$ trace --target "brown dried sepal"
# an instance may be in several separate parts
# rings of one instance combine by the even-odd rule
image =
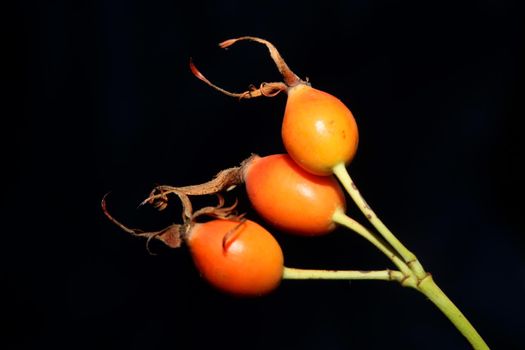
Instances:
[[[150,194],[140,205],[148,203],[160,210],[164,210],[168,204],[168,194],[177,194],[181,200],[189,202],[183,206],[191,211],[191,203],[186,199],[180,195],[187,196],[219,194],[228,191],[239,185],[244,183],[244,176],[245,170],[253,160],[260,156],[254,154],[243,161],[239,166],[226,169],[221,171],[211,180],[201,184],[177,187],[164,185],[157,186],[152,190]],[[220,209],[223,205],[223,197],[219,198],[220,205],[214,209]]]
[[[152,239],[156,239],[163,242],[163,243],[172,248],[176,248],[181,247],[183,235],[185,230],[184,226],[186,225],[173,224],[163,229],[158,231],[146,232],[142,230],[138,229],[133,229],[126,226],[117,220],[109,213],[107,209],[106,200],[107,194],[105,194],[101,202],[101,205],[103,212],[109,220],[126,232],[133,236],[145,238],[147,239],[146,243],[146,247],[149,253],[153,254],[149,248],[149,245]]]
[[[162,242],[169,247],[174,248],[180,247],[198,218],[205,216],[217,219],[227,219],[242,222],[244,214],[238,214],[236,210],[237,200],[230,206],[225,206],[224,197],[218,192],[210,192],[216,194],[219,201],[217,205],[204,207],[194,212],[192,206],[191,202],[186,194],[180,191],[175,188],[171,188],[169,193],[175,193],[182,202],[183,210],[183,224],[173,224],[159,231],[152,231],[146,232],[142,230],[130,228],[123,224],[112,216],[107,209],[106,199],[107,194],[102,198],[101,205],[103,212],[108,219],[124,231],[136,237],[146,238],[146,248],[151,255],[152,253],[149,247],[152,239],[156,239]],[[201,193],[195,188],[199,186],[187,186],[186,189],[189,193]],[[163,192],[159,198],[166,201],[161,204],[165,207],[167,204],[167,193]],[[225,235],[225,240],[228,240],[229,235]],[[158,207],[157,203],[153,202],[154,206]],[[228,185],[231,181],[225,181]],[[146,202],[150,202],[147,198]],[[217,177],[220,179],[224,177]]]
[[[261,83],[258,89],[253,85],[251,85],[249,90],[239,93],[231,92],[220,87],[214,84],[205,77],[197,68],[191,59],[189,64],[191,72],[199,79],[214,89],[228,96],[243,99],[249,99],[262,96],[269,97],[273,97],[277,95],[281,92],[287,92],[288,88],[301,84],[305,84],[310,85],[308,78],[306,81],[299,78],[288,66],[274,45],[269,41],[257,37],[247,36],[222,41],[218,46],[225,49],[240,41],[253,41],[264,45],[268,48],[270,55],[277,67],[283,78],[284,82],[279,82]]]
[[[259,43],[264,45],[268,48],[271,57],[283,77],[284,82],[287,87],[292,87],[304,82],[289,68],[285,61],[280,54],[276,47],[270,42],[264,39],[256,37],[250,36],[244,36],[239,38],[229,39],[224,41],[219,44],[219,47],[225,49],[231,46],[239,41],[251,41]]]
[[[231,206],[225,207],[224,205],[225,203],[224,198],[219,192],[215,195],[217,195],[219,202],[217,206],[210,206],[202,208],[193,213],[190,219],[193,223],[198,218],[202,216],[206,216],[218,219],[234,220],[236,221],[240,220],[244,217],[245,213],[240,214],[235,210],[238,204],[237,198]]]
[[[225,201],[222,193],[230,190],[243,183],[246,171],[253,160],[258,158],[258,155],[253,154],[242,162],[239,166],[226,169],[221,171],[211,180],[202,184],[176,187],[163,185],[155,187],[150,194],[140,205],[150,204],[159,210],[163,210],[168,206],[169,200],[168,195],[172,194],[176,195],[181,202],[183,207],[182,216],[182,224],[173,224],[161,230],[148,232],[138,229],[133,229],[126,226],[117,220],[108,212],[106,202],[106,193],[101,202],[102,210],[108,219],[124,231],[136,237],[142,237],[147,239],[147,248],[150,253],[149,244],[153,238],[158,240],[172,248],[178,248],[186,238],[192,227],[198,218],[206,216],[217,219],[225,219],[244,222],[244,213],[239,214],[236,210],[237,200],[230,206],[225,206]],[[209,206],[198,209],[194,212],[189,196],[194,196],[196,195],[216,195],[218,199],[218,204],[214,206]],[[224,245],[231,239],[233,233],[225,234]]]
[[[228,96],[237,98],[242,99],[249,99],[262,96],[269,97],[273,97],[283,91],[287,90],[287,85],[281,82],[272,82],[268,83],[264,82],[260,84],[259,88],[257,88],[253,85],[250,86],[249,90],[239,93],[231,92],[220,87],[214,84],[210,81],[201,73],[190,59],[190,69],[193,74],[199,79],[214,89]]]

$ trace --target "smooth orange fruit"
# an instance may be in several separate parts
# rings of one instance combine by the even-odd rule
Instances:
[[[301,235],[322,235],[330,232],[337,226],[332,220],[333,213],[338,209],[345,210],[345,198],[340,186],[333,176],[319,176],[311,174],[300,167],[286,154],[278,154],[264,157],[257,157],[250,161],[245,168],[245,184],[248,196],[252,205],[261,217],[280,230]]]
[[[195,264],[205,280],[215,287],[224,292],[239,296],[257,296],[269,293],[279,285],[283,274],[283,253],[277,241],[266,229],[254,222],[249,220],[242,222],[218,219],[203,223],[195,223],[188,234],[187,242]]]
[[[337,98],[329,94],[311,87],[305,84],[299,84],[288,89],[288,97],[282,127],[282,139],[288,154],[302,167],[313,174],[322,175],[330,175],[334,166],[341,163],[348,164],[353,158],[356,152],[358,144],[358,130],[356,122],[350,110]]]

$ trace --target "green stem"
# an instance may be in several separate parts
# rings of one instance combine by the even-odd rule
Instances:
[[[475,350],[489,350],[488,346],[475,329],[459,309],[445,294],[434,281],[431,275],[427,273],[427,276],[416,284],[410,286],[422,293],[440,309],[444,315],[448,318],[470,343]],[[292,280],[310,280],[314,279],[323,280],[372,280],[397,281],[404,285],[403,281],[407,278],[401,271],[393,270],[377,270],[371,271],[349,270],[319,270],[301,269],[284,267],[283,279]]]
[[[422,293],[432,301],[449,319],[471,344],[474,349],[479,350],[489,349],[486,343],[475,329],[458,308],[437,285],[433,280],[432,276],[426,272],[414,253],[407,249],[382,222],[361,195],[357,187],[351,178],[344,164],[337,164],[333,169],[334,173],[355,203],[370,222],[403,260],[403,265],[408,267],[410,274],[405,273],[405,270],[400,267],[401,263],[392,261],[398,266],[405,277],[410,276],[409,283],[405,283],[401,280],[401,285],[413,287]],[[391,257],[392,252],[382,247],[371,241],[377,247],[386,254],[385,251],[390,253],[386,255]],[[341,214],[334,215],[334,221],[345,221]],[[354,229],[360,227],[353,223],[352,225],[344,225],[359,233]],[[416,283],[413,282],[415,278]]]
[[[470,343],[475,350],[485,350],[490,348],[488,346],[473,326],[458,308],[437,285],[429,273],[426,278],[422,279],[418,284],[417,289],[432,301],[448,318]]]
[[[331,218],[336,223],[352,230],[367,240],[387,256],[406,277],[403,285],[410,285],[414,286],[416,282],[416,278],[413,278],[413,273],[404,261],[381,240],[376,237],[373,233],[359,223],[348,216],[341,210],[336,210]]]
[[[363,198],[354,182],[351,178],[346,168],[344,163],[338,163],[333,169],[334,174],[339,180],[350,196],[362,212],[383,237],[399,254],[419,279],[423,279],[427,275],[424,269],[415,255],[404,246],[394,235],[379,218]]]
[[[335,280],[373,280],[396,281],[401,281],[404,277],[400,271],[390,270],[367,271],[355,270],[319,270],[301,269],[285,267],[284,270],[283,279],[296,280],[314,279]]]

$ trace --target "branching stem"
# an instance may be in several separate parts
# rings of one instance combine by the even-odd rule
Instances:
[[[338,210],[332,215],[332,220],[336,223],[345,227],[357,233],[371,243],[383,253],[386,257],[390,259],[403,274],[405,278],[402,285],[411,286],[415,286],[417,280],[410,269],[394,250],[385,242],[375,234],[356,221],[349,217],[342,210]]]
[[[406,280],[401,281],[402,285],[414,288],[423,294],[438,307],[464,336],[476,350],[488,350],[488,346],[476,330],[459,309],[447,296],[434,281],[431,274],[427,273],[415,255],[402,244],[378,217],[375,213],[363,198],[354,182],[351,178],[344,164],[341,163],[335,166],[333,170],[335,175],[340,181],[352,199],[370,222],[387,242],[388,246],[383,242],[375,237],[373,233],[364,232],[360,224],[349,218],[343,213],[338,213],[334,214],[334,221],[339,223],[347,227],[360,234],[367,239],[390,258],[398,267]],[[393,248],[392,252],[389,247]]]
[[[343,162],[333,168],[334,173],[355,203],[369,221],[383,237],[395,250],[403,259],[406,264],[408,264],[411,269],[418,278],[421,279],[425,278],[427,274],[416,256],[401,243],[379,218],[368,204],[360,193],[355,183],[351,178]]]

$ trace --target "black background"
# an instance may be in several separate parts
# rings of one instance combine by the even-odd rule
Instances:
[[[191,349],[213,348],[250,349],[468,349],[468,344],[440,312],[416,292],[388,282],[286,281],[271,295],[255,299],[237,299],[217,292],[200,280],[186,249],[172,250],[153,244],[157,256],[148,255],[143,241],[129,237],[107,221],[100,211],[100,198],[110,190],[109,206],[114,215],[132,226],[155,230],[179,218],[176,205],[164,213],[136,206],[155,184],[185,185],[205,181],[221,169],[236,165],[253,152],[263,155],[283,152],[279,131],[286,96],[240,102],[217,93],[193,77],[188,68],[189,56],[209,78],[229,90],[242,91],[252,83],[280,80],[264,46],[243,42],[224,52],[215,45],[224,39],[251,34],[273,41],[297,75],[310,78],[314,86],[340,98],[352,109],[360,127],[360,149],[349,169],[367,200],[387,224],[419,257],[441,287],[458,304],[493,349],[516,349],[525,347],[523,313],[525,309],[525,245],[523,217],[524,140],[522,135],[523,97],[517,90],[523,83],[523,13],[513,1],[486,1],[471,2],[367,1],[314,2],[246,1],[205,2],[145,1],[72,1],[20,2],[12,9],[5,9],[6,24],[7,88],[3,133],[4,165],[2,266],[2,342],[10,349],[42,348]],[[285,252],[286,265],[295,267],[342,269],[382,269],[390,266],[387,260],[360,238],[341,229],[323,238],[307,239],[275,233]],[[252,218],[256,218],[239,188],[233,194]],[[349,213],[363,221],[353,206]]]

